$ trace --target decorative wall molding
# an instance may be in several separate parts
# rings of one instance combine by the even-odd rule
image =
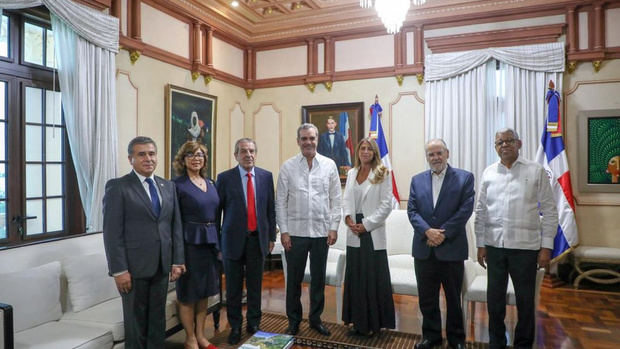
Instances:
[[[620,206],[620,195],[612,193],[582,193],[576,185],[577,180],[572,181],[574,197],[577,204],[581,206]],[[609,79],[607,80],[596,80],[576,81],[571,88],[563,92],[563,112],[566,117],[568,117],[567,110],[568,98],[571,98],[580,87],[588,85],[595,85],[616,84],[620,84],[620,79]],[[572,148],[568,140],[565,140],[566,146]],[[601,107],[596,109],[609,109],[604,106],[599,106]],[[576,144],[574,148],[578,148]],[[575,128],[577,124],[575,121]],[[577,171],[572,173],[578,173]]]
[[[75,0],[75,1],[89,6],[99,10],[105,10],[106,8],[110,8],[112,5],[112,0]]]
[[[561,14],[566,14],[566,23],[426,38],[426,42],[433,53],[537,43],[556,42],[566,31],[567,43],[567,65],[571,68],[583,61],[595,62],[599,67],[602,60],[620,58],[620,47],[604,48],[604,31],[605,9],[620,7],[618,0],[589,0],[578,2],[566,0],[495,0],[482,3],[460,0],[450,5],[439,2],[410,11],[401,33],[394,35],[394,66],[334,72],[336,41],[385,35],[384,29],[376,24],[359,27],[342,25],[335,32],[325,29],[320,33],[308,33],[304,30],[268,40],[259,39],[244,28],[258,28],[257,32],[275,24],[259,16],[251,21],[228,8],[224,9],[221,2],[216,1],[208,6],[193,0],[129,0],[127,4],[127,26],[129,33],[120,37],[121,46],[138,56],[142,54],[201,74],[208,79],[217,79],[248,90],[295,85],[332,83],[338,81],[387,77],[396,77],[397,81],[409,75],[423,76],[424,67],[424,30],[444,28],[469,24],[489,23]],[[187,59],[142,42],[139,31],[139,5],[141,1],[195,27],[186,38],[190,41],[190,57]],[[256,52],[304,45],[308,47],[308,71],[306,75],[256,80]],[[244,77],[242,78],[217,70],[212,63],[212,37],[244,50]],[[588,11],[590,34],[593,44],[591,49],[579,50],[577,41],[578,15],[580,11]],[[278,19],[278,25],[307,25],[316,19],[307,17],[295,17],[293,12]],[[320,12],[311,12],[322,18],[332,18],[335,14],[315,8]],[[119,12],[118,0],[86,0],[109,2],[114,8],[113,14]],[[356,5],[338,15],[344,18],[349,11],[365,12]],[[317,75],[318,59],[324,59],[324,72]],[[413,33],[413,47],[408,47],[406,37],[409,32]],[[407,53],[413,51],[414,64],[407,64]],[[339,8],[347,1],[335,0],[331,8]],[[323,57],[318,57],[318,44],[323,46]],[[201,35],[196,34],[196,27],[200,28]],[[343,23],[351,19],[341,18]],[[201,46],[197,41],[200,35]]]
[[[136,92],[136,113],[135,117],[136,123],[135,135],[138,135],[138,131],[137,127],[138,123],[139,107],[139,89],[137,85],[132,81],[131,77],[131,73],[127,71],[119,69],[117,69],[116,76],[117,80],[118,79],[119,75],[125,75],[130,84],[134,89]]]
[[[548,25],[489,31],[427,38],[425,40],[430,50],[434,53],[439,53],[479,49],[493,47],[519,46],[523,45],[556,42],[561,35],[566,24],[553,24]]]
[[[229,118],[229,146],[232,150],[237,139],[233,139],[232,130],[233,130],[232,119],[232,113],[236,110],[238,105],[240,111],[242,115],[241,120],[241,129],[244,130],[245,128],[245,121],[246,113],[240,101],[236,100],[233,104],[232,108],[230,108],[228,112]],[[232,159],[229,156],[229,168],[233,167]],[[245,136],[245,132],[243,130],[242,135]]]
[[[261,102],[258,106],[256,110],[252,114],[253,128],[252,131],[252,137],[255,141],[258,133],[258,129],[256,121],[256,115],[265,107],[271,107],[276,114],[277,112],[278,124],[278,133],[276,139],[278,139],[278,164],[282,164],[283,162],[282,156],[283,152],[283,144],[282,139],[286,139],[286,137],[283,137],[283,114],[281,110],[277,107],[275,102]]]

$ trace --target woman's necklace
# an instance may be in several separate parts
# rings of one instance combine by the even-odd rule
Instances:
[[[205,188],[206,183],[204,179],[201,177],[189,177],[192,182],[193,183],[200,188]]]

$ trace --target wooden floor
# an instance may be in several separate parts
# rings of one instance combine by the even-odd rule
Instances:
[[[537,340],[536,348],[555,348],[570,349],[574,348],[595,349],[620,349],[620,293],[579,290],[563,287],[552,289],[543,286],[539,306],[537,310]],[[281,270],[265,272],[263,282],[262,307],[264,311],[285,314],[284,276]],[[421,317],[418,306],[417,297],[394,295],[397,330],[421,334]],[[477,304],[473,322],[466,324],[468,340],[488,342],[487,312],[486,303]],[[327,286],[326,291],[326,302],[322,320],[336,323],[335,288]],[[184,333],[182,331],[169,338],[167,348],[183,348]],[[508,306],[506,320],[507,328],[513,328],[516,320],[516,308]],[[302,301],[304,308],[304,317],[306,317],[309,302],[307,285],[303,284]],[[224,310],[221,321],[221,330],[226,331],[228,327]],[[208,336],[213,336],[212,326],[209,326]],[[208,320],[212,324],[212,316]]]

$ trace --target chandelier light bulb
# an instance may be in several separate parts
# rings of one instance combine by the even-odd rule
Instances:
[[[375,9],[382,22],[386,28],[389,34],[396,34],[400,29],[405,19],[410,6],[410,0],[375,0]]]
[[[374,7],[379,17],[386,28],[389,34],[395,34],[400,31],[408,11],[411,4],[418,6],[426,3],[426,0],[360,0],[360,6],[363,8],[370,8]]]

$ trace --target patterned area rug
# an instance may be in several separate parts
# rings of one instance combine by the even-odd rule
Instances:
[[[325,326],[329,328],[332,333],[329,337],[322,336],[315,331],[309,328],[307,320],[301,322],[299,333],[295,338],[296,344],[318,348],[345,349],[362,348],[401,349],[409,349],[413,348],[414,344],[421,340],[421,336],[416,334],[387,330],[382,332],[377,336],[370,338],[363,338],[348,335],[348,327],[342,325],[331,323],[324,323]],[[285,333],[288,326],[287,318],[283,315],[263,312],[261,323],[261,330],[274,333]],[[227,343],[227,339],[229,334],[229,329],[219,333],[209,340],[219,348],[236,348],[239,346],[232,346]],[[467,348],[477,349],[480,348],[488,348],[488,344],[484,343],[477,343],[467,342]],[[242,328],[243,330],[241,343],[245,342],[250,336],[245,330],[245,321]],[[447,342],[444,341],[442,348],[448,348]]]

